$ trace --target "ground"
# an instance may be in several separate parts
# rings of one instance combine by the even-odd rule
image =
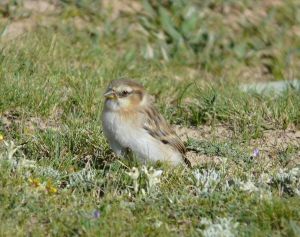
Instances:
[[[239,91],[240,84],[298,79],[300,74],[300,20],[300,6],[297,0],[256,1],[178,1],[94,1],[90,0],[71,1],[21,0],[0,2],[0,65],[0,236],[67,236],[71,235],[100,236],[300,236],[300,88],[290,88],[282,93],[261,93]],[[103,104],[103,93],[109,81],[124,76],[140,81],[155,98],[157,108],[172,125],[187,147],[187,158],[191,161],[192,167],[170,167],[165,164],[140,164],[133,160],[120,160],[115,157],[103,135],[100,116]]]

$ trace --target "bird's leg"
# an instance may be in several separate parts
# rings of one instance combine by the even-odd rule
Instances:
[[[126,147],[127,148],[123,149],[123,156],[130,159],[131,160],[133,156],[132,150],[130,148]]]

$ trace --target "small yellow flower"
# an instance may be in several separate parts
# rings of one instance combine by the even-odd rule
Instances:
[[[4,136],[0,133],[0,141],[4,140]]]
[[[46,190],[47,190],[49,194],[53,194],[57,193],[58,190],[56,190],[58,189],[54,187],[50,181],[48,181],[46,185]]]
[[[37,178],[29,178],[29,182],[32,186],[36,188],[40,187],[41,184],[39,179]]]

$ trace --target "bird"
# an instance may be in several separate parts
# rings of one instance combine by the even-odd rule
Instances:
[[[158,111],[154,105],[154,97],[150,95],[140,83],[134,80],[121,78],[110,82],[104,95],[105,99],[102,114],[102,122],[103,132],[110,146],[117,157],[125,157],[129,150],[143,163],[155,162],[159,161],[168,163],[174,166],[185,164],[190,165],[185,156],[186,149],[184,144],[162,115]]]

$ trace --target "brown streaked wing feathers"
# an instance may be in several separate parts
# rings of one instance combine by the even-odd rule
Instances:
[[[183,143],[170,126],[162,116],[157,111],[153,106],[149,106],[151,107],[144,108],[143,113],[146,113],[145,120],[143,126],[143,127],[150,135],[159,140],[164,144],[168,144],[177,150],[184,155],[186,151],[185,147]]]

